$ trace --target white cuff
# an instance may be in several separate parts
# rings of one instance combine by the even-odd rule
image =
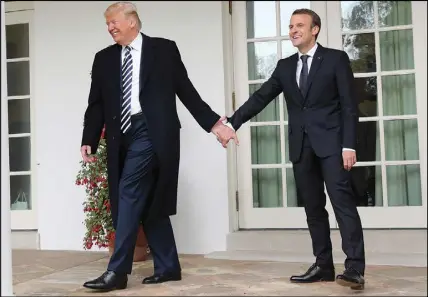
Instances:
[[[222,123],[230,128],[234,131],[235,131],[235,130],[231,124],[231,123],[226,120],[225,119]]]
[[[355,150],[353,149],[347,148],[343,148],[342,151],[354,151],[355,153]]]

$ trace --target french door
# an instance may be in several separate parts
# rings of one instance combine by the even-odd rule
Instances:
[[[359,121],[359,131],[357,147],[358,162],[352,171],[363,227],[370,228],[427,228],[426,163],[427,107],[426,98],[427,62],[426,57],[427,35],[426,28],[427,6],[426,1],[327,1],[328,21],[328,43],[330,47],[345,50],[350,58],[354,74],[358,101]]]
[[[37,229],[36,203],[34,199],[34,171],[33,128],[33,87],[32,76],[34,56],[32,50],[33,39],[32,26],[33,10],[23,10],[22,3],[15,2],[6,4],[6,43],[7,85],[9,150],[11,217],[11,230],[32,230]]]
[[[307,228],[305,212],[295,186],[292,165],[289,160],[287,132],[288,118],[282,93],[275,99],[259,114],[241,127],[239,131],[240,146],[237,147],[237,164],[239,203],[239,227],[244,229],[249,228]],[[267,80],[274,69],[278,60],[289,56],[297,52],[288,37],[288,26],[291,15],[294,10],[300,8],[310,8],[319,14],[323,23],[326,21],[326,3],[318,1],[233,1],[232,17],[233,23],[234,71],[236,107],[241,106],[249,97],[256,90]],[[329,200],[326,207],[330,215],[330,222],[335,227],[336,221]],[[321,44],[327,44],[327,31],[322,29],[318,38]]]
[[[354,73],[359,103],[359,125],[357,154],[358,162],[351,172],[352,182],[364,228],[426,228],[427,212],[426,181],[426,161],[426,142],[426,96],[426,2],[394,1],[233,1],[233,28],[234,72],[236,107],[241,106],[262,83],[269,78],[278,60],[294,54],[296,50],[288,39],[288,26],[291,13],[297,8],[310,8],[319,14],[323,25],[318,40],[324,46],[346,50],[349,56]],[[307,228],[306,216],[294,182],[292,167],[288,157],[287,113],[282,93],[258,115],[242,126],[238,133],[241,145],[237,149],[237,165],[239,200],[239,227],[243,229],[252,228]],[[330,217],[330,226],[336,229],[337,223],[328,198],[326,207]]]

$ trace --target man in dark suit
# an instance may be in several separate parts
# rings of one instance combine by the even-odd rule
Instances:
[[[84,284],[86,288],[107,290],[127,288],[127,275],[131,273],[134,248],[136,242],[138,226],[141,220],[153,257],[155,274],[144,279],[143,284],[150,284],[181,280],[181,270],[172,228],[169,216],[176,214],[177,190],[180,150],[180,124],[176,108],[176,94],[205,131],[214,133],[220,142],[231,137],[236,139],[234,131],[222,123],[222,119],[203,101],[189,79],[175,42],[161,38],[153,38],[140,33],[141,23],[133,3],[121,2],[109,6],[105,13],[108,30],[116,43],[102,50],[95,55],[92,70],[92,80],[84,124],[81,151],[84,161],[90,162],[94,159],[90,154],[96,152],[103,126],[105,124],[108,156],[108,178],[114,227],[116,231],[115,240],[115,249],[108,265],[107,271],[99,277]]]
[[[324,191],[324,181],[341,231],[343,252],[347,255],[344,273],[335,277],[338,283],[356,289],[364,289],[365,254],[362,227],[350,183],[350,170],[356,162],[356,155],[357,101],[354,96],[353,77],[349,59],[345,52],[323,47],[316,42],[321,26],[321,20],[315,12],[307,9],[299,9],[294,12],[290,20],[289,33],[293,45],[298,48],[298,53],[279,61],[272,75],[227,121],[236,131],[243,124],[259,113],[276,97],[283,91],[288,111],[289,157],[293,165],[294,175],[299,194],[303,200],[309,229],[313,244],[313,250],[316,261],[305,274],[291,277],[292,282],[306,283],[318,281],[335,281],[328,214],[325,208],[326,198]]]

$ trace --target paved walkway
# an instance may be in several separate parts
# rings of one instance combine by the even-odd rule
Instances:
[[[362,293],[338,286],[334,283],[320,284],[298,285],[290,283],[288,279],[291,274],[303,272],[308,268],[307,264],[276,262],[238,261],[207,259],[202,256],[185,255],[181,257],[183,272],[183,280],[179,282],[172,282],[156,285],[145,285],[141,284],[142,277],[152,275],[153,269],[151,260],[145,262],[135,263],[133,273],[130,277],[128,289],[106,293],[94,293],[82,287],[83,282],[98,276],[105,270],[108,259],[108,253],[88,252],[13,250],[13,268],[14,290],[15,296],[115,296],[201,296],[205,295],[226,296],[238,295],[243,296],[303,296],[342,296],[347,295],[370,296],[427,296],[427,268],[417,268],[382,266],[368,266],[366,272],[366,289]],[[342,272],[344,266],[336,266],[337,272]]]

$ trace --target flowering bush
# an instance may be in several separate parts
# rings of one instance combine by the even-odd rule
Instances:
[[[95,158],[94,162],[87,163],[82,160],[80,163],[81,167],[76,178],[76,185],[85,186],[86,196],[86,200],[83,204],[85,215],[85,223],[86,230],[83,242],[84,249],[90,250],[94,244],[99,247],[108,247],[111,240],[114,240],[114,231],[110,207],[109,192],[107,181],[107,158],[106,141],[104,137],[105,130],[103,130],[97,152],[94,156]]]

